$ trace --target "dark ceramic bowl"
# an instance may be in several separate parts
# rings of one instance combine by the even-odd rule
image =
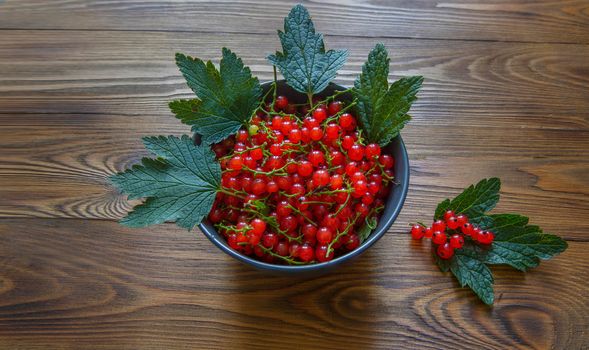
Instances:
[[[357,257],[368,249],[386,233],[399,214],[403,205],[408,191],[409,179],[409,161],[405,146],[399,135],[384,149],[395,158],[394,169],[395,179],[398,184],[394,185],[386,202],[385,208],[376,228],[366,240],[355,250],[344,255],[327,262],[308,265],[279,265],[262,262],[241,254],[229,247],[225,239],[217,233],[212,224],[206,220],[198,226],[208,239],[228,255],[246,264],[271,273],[285,275],[316,275],[326,273],[345,262]],[[287,96],[290,102],[301,103],[306,102],[306,97],[286,85],[283,81],[278,81],[278,94]],[[347,88],[332,83],[319,95],[328,96],[338,90],[341,91]],[[351,100],[351,95],[342,94],[340,100]],[[270,88],[270,83],[263,84],[264,92]]]

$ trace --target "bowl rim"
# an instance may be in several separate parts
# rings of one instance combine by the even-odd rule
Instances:
[[[385,220],[378,223],[380,230],[375,229],[365,241],[356,249],[332,260],[315,264],[299,265],[281,265],[268,263],[257,260],[242,254],[232,249],[216,231],[212,225],[204,221],[199,224],[198,226],[205,236],[215,245],[228,255],[246,264],[266,271],[283,272],[308,272],[322,270],[326,270],[360,255],[369,248],[385,234],[392,225],[400,213],[405,201],[408,192],[410,176],[409,159],[407,150],[400,134],[391,141],[393,142],[397,141],[402,155],[401,159],[395,159],[396,164],[401,167],[405,181],[395,186],[400,186],[401,195],[398,201],[393,204],[392,213],[387,216],[383,215],[380,220]],[[347,88],[331,82],[328,87],[343,89]],[[272,81],[261,83],[262,88],[269,85]],[[284,80],[278,80],[279,83],[284,83]]]

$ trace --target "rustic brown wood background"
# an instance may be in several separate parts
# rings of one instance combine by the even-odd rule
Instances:
[[[187,133],[188,129],[170,116],[167,101],[191,95],[174,64],[173,55],[178,51],[218,61],[222,45],[234,49],[263,81],[271,78],[271,68],[263,57],[278,47],[276,32],[294,2],[245,0],[220,2],[169,0],[90,1],[82,0],[0,0],[0,349],[173,349],[177,348],[374,349],[458,348],[479,349],[588,349],[589,335],[589,1],[466,0],[428,1],[305,1],[330,48],[350,48],[349,59],[337,82],[350,86],[372,45],[382,41],[390,50],[394,75],[422,74],[427,80],[412,113],[416,117],[403,133],[411,158],[411,187],[403,212],[388,234],[359,259],[330,275],[308,280],[266,276],[241,265],[219,251],[197,231],[191,234],[170,224],[146,229],[127,229],[115,223],[131,206],[106,183],[106,176],[131,165],[145,154],[139,138],[146,135]],[[568,251],[525,275],[508,268],[494,268],[497,304],[489,308],[433,265],[427,247],[411,241],[406,233],[409,221],[429,218],[438,200],[458,193],[464,186],[490,176],[500,176],[504,182],[499,210],[520,212],[531,217],[533,222],[568,239]]]

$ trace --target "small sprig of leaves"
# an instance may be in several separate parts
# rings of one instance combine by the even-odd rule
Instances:
[[[278,68],[286,80],[287,84],[299,92],[307,95],[310,103],[313,95],[322,92],[336,76],[337,72],[344,64],[348,54],[346,50],[332,50],[326,51],[322,34],[315,32],[314,25],[308,12],[304,6],[296,4],[284,21],[284,32],[278,31],[283,50],[267,57],[270,62]]]
[[[352,92],[357,101],[357,106],[359,122],[363,130],[363,134],[368,141],[377,143],[381,146],[386,146],[400,131],[411,118],[408,113],[412,104],[417,98],[417,94],[423,82],[423,76],[416,76],[401,78],[389,86],[388,80],[390,60],[386,49],[383,44],[377,44],[368,56],[368,60],[364,63],[361,74],[356,80]]]
[[[252,76],[250,69],[243,64],[242,60],[227,48],[223,48],[219,71],[210,60],[206,63],[200,59],[176,53],[176,62],[188,85],[198,97],[190,100],[180,100],[172,101],[169,105],[173,113],[184,123],[192,126],[192,131],[201,135],[202,142],[208,144],[222,141],[248,123],[254,111],[259,105],[262,92],[258,79]]]
[[[142,227],[162,223],[166,221],[174,221],[180,226],[189,230],[202,221],[203,217],[207,215],[213,204],[216,194],[220,187],[221,170],[219,163],[215,161],[215,155],[207,145],[196,146],[192,138],[185,135],[180,138],[173,136],[147,137],[143,139],[145,147],[157,156],[157,159],[143,158],[142,163],[134,166],[130,169],[110,177],[110,181],[131,199],[147,198],[144,203],[137,206],[120,223],[132,227]]]
[[[489,305],[494,303],[493,283],[494,279],[488,265],[505,264],[522,271],[538,266],[540,261],[549,259],[565,250],[568,246],[565,240],[555,235],[544,233],[538,226],[528,225],[529,218],[518,214],[488,214],[496,205],[499,200],[500,182],[498,178],[482,179],[478,184],[469,187],[452,200],[447,199],[438,204],[434,216],[435,220],[441,219],[447,210],[451,210],[458,214],[464,214],[469,217],[469,221],[485,230],[493,231],[496,237],[490,247],[482,247],[472,242],[469,237],[462,248],[456,250],[451,260],[442,260],[435,253],[433,254],[440,269],[445,272],[451,271],[463,287],[469,286],[483,302]]]

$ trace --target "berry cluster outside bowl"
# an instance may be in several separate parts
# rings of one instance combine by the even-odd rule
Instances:
[[[410,170],[408,155],[401,136],[397,136],[385,148],[395,159],[393,170],[395,175],[395,183],[386,201],[385,208],[376,227],[367,239],[356,249],[346,254],[329,261],[315,264],[303,265],[281,265],[262,262],[244,255],[230,247],[226,241],[216,230],[208,220],[204,220],[199,227],[206,237],[221,250],[232,257],[244,263],[260,270],[279,275],[289,275],[312,276],[328,273],[344,263],[362,254],[384,235],[392,225],[402,209],[408,191]],[[288,86],[283,79],[277,82],[278,95],[283,95],[295,103],[302,103],[306,102],[306,96],[297,92]],[[332,83],[318,96],[323,97],[332,95],[337,91],[342,91],[347,89],[337,84]],[[341,94],[339,100],[348,101],[352,99],[351,94]],[[271,87],[271,82],[261,84],[265,94]]]

